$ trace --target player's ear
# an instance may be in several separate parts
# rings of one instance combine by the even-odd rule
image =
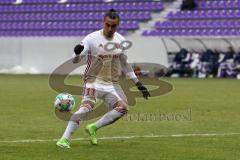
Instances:
[[[120,19],[118,18],[117,26],[119,26],[120,22]]]
[[[104,25],[106,18],[107,17],[104,17],[102,21]]]

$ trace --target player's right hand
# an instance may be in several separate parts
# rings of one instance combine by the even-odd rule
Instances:
[[[80,55],[80,53],[84,50],[84,46],[79,44],[74,47],[74,51],[75,55]]]

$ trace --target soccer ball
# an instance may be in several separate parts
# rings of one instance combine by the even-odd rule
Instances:
[[[71,111],[71,110],[75,105],[75,101],[74,97],[70,94],[66,93],[61,93],[57,95],[55,99],[54,105],[55,109],[59,110],[61,112],[67,112]]]

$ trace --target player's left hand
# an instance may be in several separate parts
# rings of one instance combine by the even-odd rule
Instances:
[[[142,92],[144,98],[147,99],[148,99],[149,96],[150,98],[150,94],[146,87],[140,82],[137,82],[136,85],[138,89],[138,90]]]

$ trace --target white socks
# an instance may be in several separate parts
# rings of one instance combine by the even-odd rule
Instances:
[[[86,115],[90,110],[86,107],[80,107],[79,110],[74,113],[71,118],[69,122],[68,123],[67,128],[66,128],[64,133],[62,137],[67,138],[65,139],[70,139],[71,135],[80,127],[81,120],[82,121]]]
[[[66,129],[62,137],[67,138],[65,139],[70,139],[70,136],[79,128],[80,124],[76,122],[72,121],[69,121]]]
[[[80,124],[90,110],[86,107],[80,107],[80,109],[72,115],[71,119],[68,123],[67,127],[62,137],[68,139],[70,139],[71,135],[80,127]],[[124,113],[118,112],[118,111],[114,109],[108,112],[104,115],[97,121],[96,120],[95,124],[98,129],[102,127],[113,123],[124,115]]]
[[[114,109],[108,112],[104,115],[96,122],[95,123],[95,124],[98,129],[102,127],[110,124],[114,122],[124,115],[124,113],[119,112]]]

